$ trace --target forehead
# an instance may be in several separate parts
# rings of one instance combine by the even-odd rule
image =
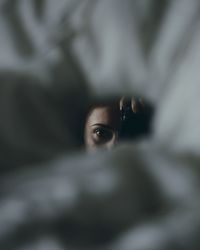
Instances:
[[[116,104],[99,106],[94,107],[90,112],[88,118],[88,125],[93,126],[91,125],[100,124],[104,124],[112,127],[113,128],[118,128],[120,123],[120,111],[119,106],[116,102]]]

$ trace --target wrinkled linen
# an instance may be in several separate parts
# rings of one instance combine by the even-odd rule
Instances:
[[[198,82],[199,66],[199,22],[200,18],[199,11],[200,4],[198,0],[151,1],[139,0],[65,1],[1,0],[0,5],[0,114],[1,180],[0,217],[0,249],[32,250],[89,249],[125,250],[134,249],[138,250],[199,249],[200,245],[199,236],[199,148],[200,137],[199,126],[200,116],[198,111],[199,101],[198,95],[200,86]],[[120,146],[111,152],[100,151],[91,155],[80,151],[81,120],[87,109],[90,99],[94,97],[127,93],[140,94],[150,100],[155,106],[154,132],[151,138],[142,142]]]

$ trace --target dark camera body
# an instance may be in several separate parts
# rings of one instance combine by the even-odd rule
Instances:
[[[145,103],[145,105],[139,101],[140,100],[135,101],[135,106],[134,108],[130,100],[128,100],[121,110],[121,120],[120,139],[128,140],[135,139],[137,139],[150,135],[152,131],[152,125],[153,113],[154,113],[153,109],[151,105]]]

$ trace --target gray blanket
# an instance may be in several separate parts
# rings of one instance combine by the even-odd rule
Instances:
[[[82,1],[59,0],[55,1],[47,0],[1,0],[0,5],[0,160],[1,165],[0,228],[0,250],[60,250],[64,249],[147,250],[173,250],[200,250],[199,234],[200,230],[199,184],[200,114],[198,110],[200,103],[199,95],[200,33],[200,3],[196,0],[151,1],[141,0],[86,0]],[[111,152],[100,151],[91,155],[83,151],[81,137],[84,116],[91,99],[101,96],[126,94],[127,93],[140,94],[152,102],[156,109],[154,124],[154,132],[151,138],[142,142],[119,146]]]

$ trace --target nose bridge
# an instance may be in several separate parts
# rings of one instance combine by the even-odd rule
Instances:
[[[109,150],[110,149],[116,145],[119,139],[119,133],[120,132],[116,131],[115,132],[112,139],[108,142],[107,141],[106,146]]]

